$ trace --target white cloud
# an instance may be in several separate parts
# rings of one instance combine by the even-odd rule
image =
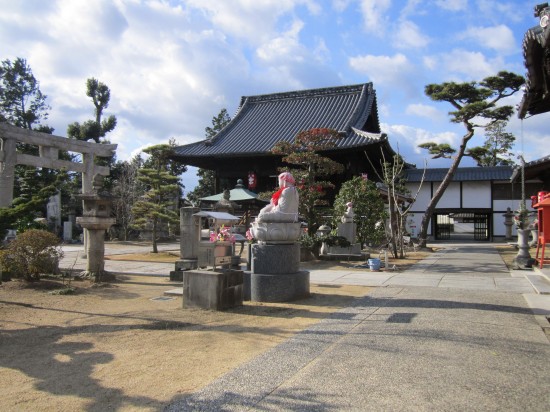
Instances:
[[[426,68],[430,70],[434,70],[437,66],[438,61],[437,57],[433,56],[424,56],[422,59],[423,63]]]
[[[260,1],[240,0],[227,1],[211,0],[188,0],[188,6],[202,12],[215,28],[237,38],[245,40],[249,44],[258,46],[268,41],[277,34],[277,25],[281,16],[291,13],[298,4],[305,4],[312,15],[320,12],[320,7],[312,0],[264,0]]]
[[[435,133],[425,129],[412,127],[407,125],[393,125],[382,123],[381,127],[385,133],[401,142],[405,142],[409,146],[414,149],[415,154],[422,153],[423,149],[419,149],[418,145],[429,142],[433,142],[439,144],[446,143],[452,146],[454,146],[458,140],[456,133],[448,132]]]
[[[494,74],[503,69],[504,64],[502,58],[498,57],[489,60],[483,53],[464,50],[462,49],[455,49],[450,52],[437,55],[427,56],[423,59],[424,65],[434,71],[441,73],[446,73],[446,81],[452,80],[459,81],[481,80],[481,79]]]
[[[387,24],[388,18],[385,14],[391,6],[391,0],[361,0],[360,5],[365,29],[369,32],[376,34],[380,34],[384,32],[384,28]]]
[[[414,103],[416,104],[411,104],[406,107],[405,112],[406,114],[421,117],[427,118],[431,120],[438,121],[442,121],[446,120],[446,115],[434,107],[419,103]]]
[[[516,1],[488,0],[477,0],[477,5],[481,13],[483,14],[487,21],[497,22],[501,22],[504,20],[508,20],[513,22],[517,22],[521,21],[523,17],[521,12],[518,12],[518,4]],[[527,10],[532,10],[532,6],[541,2],[534,2],[523,9]],[[519,6],[520,9],[523,6]]]
[[[425,162],[429,163],[429,167],[448,167],[449,159],[432,159],[427,150],[419,148],[418,145],[429,142],[434,142],[439,144],[446,143],[454,147],[459,138],[455,133],[449,132],[435,133],[422,128],[417,128],[406,125],[381,123],[381,128],[384,133],[387,133],[391,146],[403,156],[408,163],[415,164],[419,167],[423,167]]]
[[[436,5],[445,10],[456,12],[457,11],[466,10],[468,7],[468,0],[436,0],[435,3]]]
[[[517,52],[517,47],[512,30],[505,25],[501,25],[489,27],[472,27],[457,36],[460,39],[470,39],[475,41],[483,47],[492,49],[498,52],[505,53],[513,53]]]
[[[397,24],[396,32],[393,39],[393,43],[396,48],[404,49],[417,48],[422,48],[427,46],[430,42],[430,38],[422,33],[418,26],[411,21],[407,20],[400,20]]]
[[[332,7],[338,12],[342,12],[348,7],[351,0],[332,0]]]
[[[299,34],[303,27],[303,22],[299,20],[295,20],[292,24],[291,28],[286,32],[278,36],[271,39],[258,48],[256,52],[259,58],[263,60],[267,63],[271,63],[282,59],[287,60],[302,61],[305,50],[299,42]]]
[[[405,85],[409,74],[410,62],[404,54],[399,53],[392,56],[387,56],[383,55],[379,56],[370,55],[358,56],[349,58],[349,64],[351,68],[358,72],[367,76],[377,85],[385,84],[390,85],[401,84]]]

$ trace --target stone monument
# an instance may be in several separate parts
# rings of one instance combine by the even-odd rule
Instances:
[[[235,209],[238,205],[230,200],[230,190],[226,188],[223,192],[223,196],[221,200],[216,203],[213,207],[213,210],[219,212],[224,212],[232,214],[234,213]]]
[[[351,202],[346,203],[347,209],[341,218],[341,222],[338,224],[337,231],[337,235],[344,238],[349,242],[349,246],[328,245],[323,244],[322,249],[325,253],[326,256],[330,256],[347,257],[347,258],[354,257],[361,258],[361,245],[357,241],[356,237],[357,229],[357,225],[354,221],[353,203]]]
[[[301,232],[298,217],[298,211],[299,199],[293,176],[288,171],[279,175],[279,189],[272,197],[271,202],[260,211],[256,220],[251,224],[251,233],[258,242],[251,247],[252,259],[250,278],[250,297],[251,301],[270,302],[284,302],[309,296],[309,271],[300,271],[300,245],[298,241]]]

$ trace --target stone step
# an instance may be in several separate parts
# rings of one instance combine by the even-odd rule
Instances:
[[[545,276],[530,274],[526,274],[525,276],[529,281],[537,292],[539,294],[543,294],[545,295],[550,294],[550,282]]]

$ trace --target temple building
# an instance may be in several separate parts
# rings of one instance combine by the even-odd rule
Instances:
[[[278,141],[292,142],[299,132],[315,128],[329,128],[338,131],[342,138],[338,140],[336,147],[322,153],[345,166],[345,172],[330,179],[338,189],[343,182],[355,176],[366,175],[374,180],[378,180],[371,163],[379,170],[382,157],[391,161],[395,153],[391,147],[385,134],[380,131],[376,95],[372,83],[243,97],[234,118],[213,138],[175,148],[175,159],[183,164],[216,171],[216,191],[231,188],[238,179],[243,179],[249,189],[258,192],[275,189],[277,183],[278,167],[283,166],[282,157],[269,152]]]

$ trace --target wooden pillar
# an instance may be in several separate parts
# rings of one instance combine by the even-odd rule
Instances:
[[[10,207],[13,200],[14,176],[16,161],[16,139],[9,139],[4,137],[0,139],[0,207]]]

